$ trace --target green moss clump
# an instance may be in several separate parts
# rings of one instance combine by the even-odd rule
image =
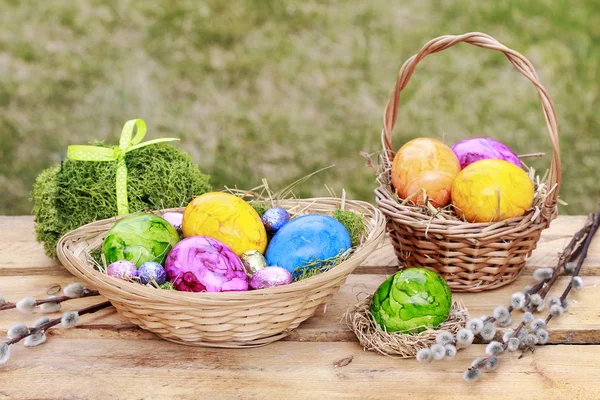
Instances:
[[[260,201],[252,201],[248,203],[255,209],[255,210],[259,215],[259,217],[263,217],[262,216],[269,208],[271,208],[268,203]]]
[[[351,211],[346,211],[338,209],[332,213],[332,217],[342,223],[349,233],[350,235],[352,246],[356,246],[360,243],[361,239],[366,227],[364,223],[364,216],[360,214],[357,214]]]
[[[33,186],[32,197],[34,208],[37,240],[43,242],[46,254],[51,257],[56,257],[56,243],[62,235],[78,227],[97,220],[113,217],[117,215],[116,199],[116,162],[101,162],[75,161],[67,159],[60,164],[47,169],[40,174]],[[184,206],[194,197],[212,190],[209,181],[209,177],[201,172],[188,154],[168,144],[160,143],[154,145],[142,147],[127,153],[125,159],[128,172],[127,188],[130,213],[148,209],[154,210]]]

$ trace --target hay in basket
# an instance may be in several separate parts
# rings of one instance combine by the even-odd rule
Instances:
[[[556,111],[548,92],[542,85],[533,66],[524,56],[500,43],[486,34],[474,32],[458,36],[442,36],[430,41],[415,55],[409,58],[400,69],[394,90],[385,108],[382,135],[381,169],[378,179],[379,186],[376,190],[376,203],[386,217],[391,240],[401,267],[424,267],[434,270],[444,277],[453,292],[478,292],[504,286],[515,280],[523,269],[527,258],[535,248],[543,229],[547,228],[557,213],[556,207],[561,179],[561,169]],[[547,176],[542,179],[535,178],[530,170],[536,191],[533,206],[522,216],[495,222],[469,223],[458,218],[451,208],[439,209],[415,206],[405,199],[399,199],[392,185],[390,173],[395,153],[392,143],[392,132],[396,123],[401,92],[407,85],[418,63],[426,56],[449,48],[462,42],[487,49],[503,52],[516,69],[532,82],[538,92],[552,148],[551,164]]]
[[[441,331],[447,331],[455,335],[466,325],[468,314],[467,310],[461,301],[453,301],[448,318],[435,329],[427,327],[424,331],[414,334],[409,334],[401,332],[388,332],[380,327],[373,318],[370,312],[371,301],[373,296],[369,295],[360,301],[344,315],[344,320],[349,329],[353,331],[363,348],[368,351],[373,351],[386,356],[402,358],[414,358],[419,350],[430,347],[436,343],[436,335]]]
[[[385,235],[385,220],[380,211],[370,203],[334,198],[272,200],[273,204],[285,208],[292,215],[311,212],[330,215],[335,210],[341,208],[363,215],[366,229],[361,242],[347,259],[325,272],[291,284],[267,289],[243,292],[193,293],[159,289],[113,278],[95,269],[90,253],[100,247],[107,232],[119,217],[91,223],[68,233],[61,238],[57,246],[58,257],[64,266],[77,277],[96,289],[112,303],[119,313],[135,324],[167,340],[181,344],[212,347],[240,348],[262,346],[285,337],[302,322],[312,316],[320,305],[329,301],[345,281],[348,275],[375,250]],[[184,211],[180,208],[168,211]]]

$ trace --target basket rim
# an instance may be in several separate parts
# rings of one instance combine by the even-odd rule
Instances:
[[[87,239],[81,239],[81,233],[91,229],[97,229],[99,234],[106,231],[102,227],[126,216],[114,217],[89,223],[63,235],[57,243],[57,255],[60,261],[69,272],[97,287],[100,292],[127,291],[129,297],[137,297],[141,299],[151,298],[155,301],[181,304],[185,302],[190,305],[207,304],[213,305],[252,302],[263,299],[269,302],[278,297],[284,298],[321,287],[332,285],[340,279],[348,275],[370,254],[376,249],[385,235],[385,218],[382,212],[375,206],[367,202],[356,200],[343,200],[346,209],[361,212],[372,224],[366,224],[369,231],[363,243],[360,244],[349,258],[328,271],[303,280],[286,285],[271,288],[238,292],[187,292],[172,290],[162,290],[111,277],[96,270],[86,262],[82,262],[73,252],[68,249],[68,245]],[[276,204],[282,206],[303,205],[309,208],[315,204],[321,204],[328,205],[341,204],[342,200],[330,197],[319,197],[304,199],[289,199],[277,201]],[[183,211],[184,207],[161,210],[159,212],[174,211]]]

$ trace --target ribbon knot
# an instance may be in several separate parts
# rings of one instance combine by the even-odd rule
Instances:
[[[111,148],[83,145],[73,145],[68,147],[67,156],[68,159],[80,161],[94,161],[98,162],[117,161],[116,176],[116,194],[118,215],[129,214],[127,191],[127,170],[125,160],[125,156],[127,152],[149,145],[162,142],[175,141],[180,140],[176,138],[164,138],[156,139],[141,143],[146,133],[146,123],[141,119],[134,119],[126,122],[122,130],[118,146]],[[133,128],[138,128],[134,137],[133,135]]]

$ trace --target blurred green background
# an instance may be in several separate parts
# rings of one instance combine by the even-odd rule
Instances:
[[[180,146],[191,153],[201,169],[211,175],[213,186],[254,187],[264,176],[275,189],[322,167],[336,164],[301,187],[297,195],[326,195],[325,183],[339,192],[345,187],[351,197],[374,201],[375,176],[358,152],[379,152],[382,114],[400,65],[426,42],[439,35],[483,31],[530,58],[555,102],[559,116],[563,170],[562,198],[570,204],[560,212],[577,215],[591,211],[600,197],[600,117],[598,112],[600,67],[600,19],[597,0],[493,1],[468,0],[452,1],[268,1],[16,0],[0,0],[0,188],[0,214],[30,214],[29,190],[38,172],[64,158],[67,146],[101,139],[116,144],[123,123],[130,118],[142,118],[149,124],[146,139],[175,136],[181,138]],[[426,58],[419,66],[402,98],[394,145],[425,135],[442,139],[449,145],[468,136],[491,136],[505,142],[518,153],[549,152],[549,143],[536,90],[501,54],[463,44]],[[549,165],[548,156],[533,163],[543,172]]]

